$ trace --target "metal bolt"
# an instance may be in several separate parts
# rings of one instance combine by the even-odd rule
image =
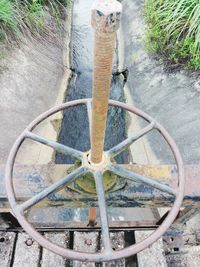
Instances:
[[[28,238],[25,242],[26,245],[28,246],[32,246],[34,241],[32,240],[34,239]]]
[[[92,244],[92,240],[90,239],[86,239],[85,242],[86,245],[91,246]]]

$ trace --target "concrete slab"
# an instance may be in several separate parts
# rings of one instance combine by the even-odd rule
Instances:
[[[54,266],[65,267],[66,265],[66,259],[47,250],[43,248],[42,251],[41,267],[56,267]],[[69,232],[52,233],[52,232],[50,233],[45,233],[45,238],[53,243],[57,244],[65,248],[68,248],[69,240],[70,237]]]
[[[200,252],[199,254],[200,248],[200,246],[196,246],[188,248],[185,252],[181,252],[170,254],[166,256],[167,264],[168,267],[192,267],[199,267],[200,257]]]
[[[153,244],[153,245],[141,252],[137,254],[138,264],[139,267],[151,267],[153,266],[158,267],[156,266],[163,267],[167,267],[167,265],[163,248],[163,244],[162,239],[159,239],[158,241]],[[136,230],[135,235],[136,242],[139,242],[143,240],[149,236],[151,233],[152,235],[152,231],[137,231]]]
[[[40,247],[37,242],[34,241],[28,234],[24,233],[19,233],[18,236],[15,250],[13,264],[12,266],[15,267],[22,267],[22,266],[26,267],[30,266],[32,267],[36,267],[39,265],[40,257]]]
[[[0,232],[0,266],[4,267],[11,266],[12,259],[13,255],[13,249],[15,245],[16,233],[12,232],[6,233],[8,232]]]
[[[97,232],[74,232],[74,250],[76,251],[88,253],[93,253],[97,252],[98,248],[98,237],[99,233]],[[76,267],[95,267],[95,262],[84,263],[84,262],[77,261],[73,261],[73,266]]]
[[[125,241],[124,232],[114,232],[110,233],[110,236],[112,247],[115,250],[119,250],[123,249],[125,245]],[[114,267],[112,266],[119,267],[125,267],[125,258],[123,258],[121,259],[104,263],[102,263],[102,267]],[[103,249],[102,241],[102,237],[101,239],[101,245]]]

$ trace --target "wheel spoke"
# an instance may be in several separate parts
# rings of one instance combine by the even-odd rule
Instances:
[[[109,232],[109,228],[107,211],[106,204],[105,195],[103,185],[103,177],[101,173],[102,172],[96,172],[94,175],[95,178],[96,188],[98,198],[100,214],[101,225],[102,237],[104,248],[106,253],[112,252],[112,250]]]
[[[91,142],[91,123],[92,117],[91,119],[92,111],[92,103],[90,99],[88,102],[87,100],[87,111],[88,115],[89,127],[89,134],[90,144]]]
[[[57,151],[63,154],[65,154],[77,159],[81,160],[83,155],[83,153],[82,152],[75,149],[71,148],[67,146],[56,142],[40,136],[31,132],[27,132],[26,134],[26,138],[28,138],[40,143],[48,146],[53,148]]]
[[[113,164],[108,166],[108,169],[112,172],[120,176],[133,181],[139,181],[156,188],[166,193],[168,193],[174,196],[177,194],[175,190],[164,184],[156,181],[149,177],[147,177],[124,168],[118,165],[115,165]]]
[[[151,122],[149,125],[144,128],[139,132],[135,135],[131,137],[128,138],[117,145],[109,150],[108,153],[111,157],[114,157],[121,153],[121,152],[125,150],[133,143],[143,136],[149,132],[154,128],[155,124],[154,122]]]
[[[55,191],[56,191],[63,188],[70,180],[88,172],[88,169],[84,167],[80,167],[60,180],[36,195],[19,206],[19,210],[22,212],[23,212],[39,202],[49,195]]]

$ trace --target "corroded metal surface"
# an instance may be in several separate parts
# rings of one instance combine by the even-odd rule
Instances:
[[[153,121],[154,128],[158,130],[168,143],[174,155],[177,164],[178,174],[175,184],[175,188],[171,191],[169,186],[167,186],[162,183],[160,185],[156,184],[156,188],[158,188],[166,194],[170,194],[175,200],[174,205],[162,225],[157,228],[153,234],[141,242],[119,251],[113,251],[110,245],[109,238],[109,230],[107,212],[104,193],[103,194],[102,176],[105,171],[110,169],[110,165],[114,168],[118,165],[112,161],[109,151],[104,152],[104,160],[99,164],[92,164],[88,158],[88,152],[82,154],[82,163],[80,167],[73,172],[36,195],[32,198],[21,204],[17,204],[13,184],[13,167],[18,149],[26,137],[30,137],[29,131],[30,132],[42,121],[46,118],[59,111],[72,106],[80,104],[86,104],[92,100],[88,99],[83,100],[77,100],[63,104],[46,112],[40,116],[29,125],[19,137],[12,148],[7,162],[6,171],[6,185],[9,201],[13,211],[22,227],[41,245],[50,250],[64,257],[81,260],[86,262],[91,261],[99,262],[119,259],[137,253],[147,247],[161,237],[173,222],[177,215],[182,204],[184,193],[184,173],[182,160],[177,147],[173,140],[161,125],[156,122],[148,115],[134,107],[131,107],[121,102],[110,100],[109,105],[118,106],[135,114],[141,117],[151,124]],[[101,253],[96,254],[76,252],[68,249],[65,249],[50,242],[37,232],[24,217],[24,212],[29,208],[36,204],[51,193],[61,188],[71,179],[80,175],[85,172],[89,172],[94,174],[98,195],[98,201],[100,209],[101,209],[100,214],[101,225],[105,250]],[[141,175],[138,176],[131,172],[125,175],[128,180],[134,180],[141,185],[141,181],[151,187],[155,185],[149,177],[143,176],[141,180]],[[125,145],[120,146],[120,151],[127,148],[127,144],[125,141]],[[50,144],[57,150],[57,145]],[[49,145],[49,141],[45,143],[42,139],[42,143]],[[69,149],[64,150],[70,154]],[[120,169],[118,175],[121,173],[124,174]],[[131,144],[134,141],[128,142]]]
[[[114,0],[110,1],[105,1],[99,0],[94,3],[92,11],[92,24],[94,28],[95,32],[94,57],[93,83],[92,96],[92,108],[91,131],[91,161],[94,163],[98,163],[102,161],[104,146],[105,133],[107,116],[108,108],[108,102],[110,93],[110,89],[112,74],[112,68],[114,51],[116,36],[116,31],[119,27],[120,19],[121,15],[122,7],[120,3]]]
[[[19,202],[25,201],[32,197],[43,189],[46,188],[66,175],[68,169],[72,165],[62,165],[16,165],[14,175],[14,183],[16,195]],[[167,207],[172,205],[174,198],[156,189],[141,183],[134,183],[130,181],[127,181],[126,186],[119,191],[113,192],[109,192],[106,194],[107,200],[107,206],[112,207]],[[66,187],[65,189],[51,195],[41,202],[37,207],[54,207],[59,206],[65,208],[98,207],[97,196],[88,194],[73,192]],[[170,187],[174,188],[177,180],[177,171],[175,166],[171,165],[161,165],[157,166],[147,165],[120,165],[122,167],[151,178],[158,182],[161,182]],[[200,165],[185,165],[185,178],[186,184],[184,196],[183,207],[192,208],[200,208],[200,186],[199,181]],[[0,165],[0,208],[10,209],[6,194],[4,174],[5,165]]]
[[[94,2],[92,9],[92,25],[95,29],[97,31],[103,33],[112,33],[119,29],[120,24],[120,20],[122,9],[122,4],[115,0],[107,0],[101,1],[103,0],[98,0]]]

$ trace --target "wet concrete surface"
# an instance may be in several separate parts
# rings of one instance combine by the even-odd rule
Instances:
[[[148,113],[164,126],[175,140],[178,145],[183,157],[185,164],[199,164],[200,160],[200,140],[199,136],[200,128],[200,73],[194,73],[182,70],[170,73],[166,72],[163,64],[158,61],[146,52],[144,41],[145,35],[145,29],[143,13],[144,1],[138,0],[131,1],[129,0],[123,0],[123,10],[122,27],[124,38],[124,46],[125,56],[124,67],[128,67],[129,75],[127,84],[129,88],[131,96],[135,105],[141,109]],[[171,155],[168,150],[165,143],[161,139],[157,133],[153,133],[146,135],[150,145],[160,162],[165,164],[172,163]]]
[[[93,30],[91,26],[91,7],[93,2],[92,0],[84,1],[77,1],[74,2],[71,47],[71,67],[73,71],[73,74],[66,93],[66,102],[76,99],[92,97],[92,81],[93,59]],[[64,111],[64,116],[59,137],[59,142],[82,151],[87,151],[90,149],[88,116],[86,106],[81,105]],[[126,138],[126,114],[121,108],[109,108],[106,133],[105,150],[106,150],[117,144]],[[124,82],[124,76],[116,72],[117,73],[113,75],[111,89],[110,98],[124,102],[125,101],[123,92]],[[56,158],[56,163],[64,164],[65,163],[72,163],[73,161],[70,157],[57,153]],[[124,163],[128,162],[128,152],[126,151],[115,159],[120,163]],[[113,69],[114,73],[117,69],[117,47],[116,49],[116,56]]]

